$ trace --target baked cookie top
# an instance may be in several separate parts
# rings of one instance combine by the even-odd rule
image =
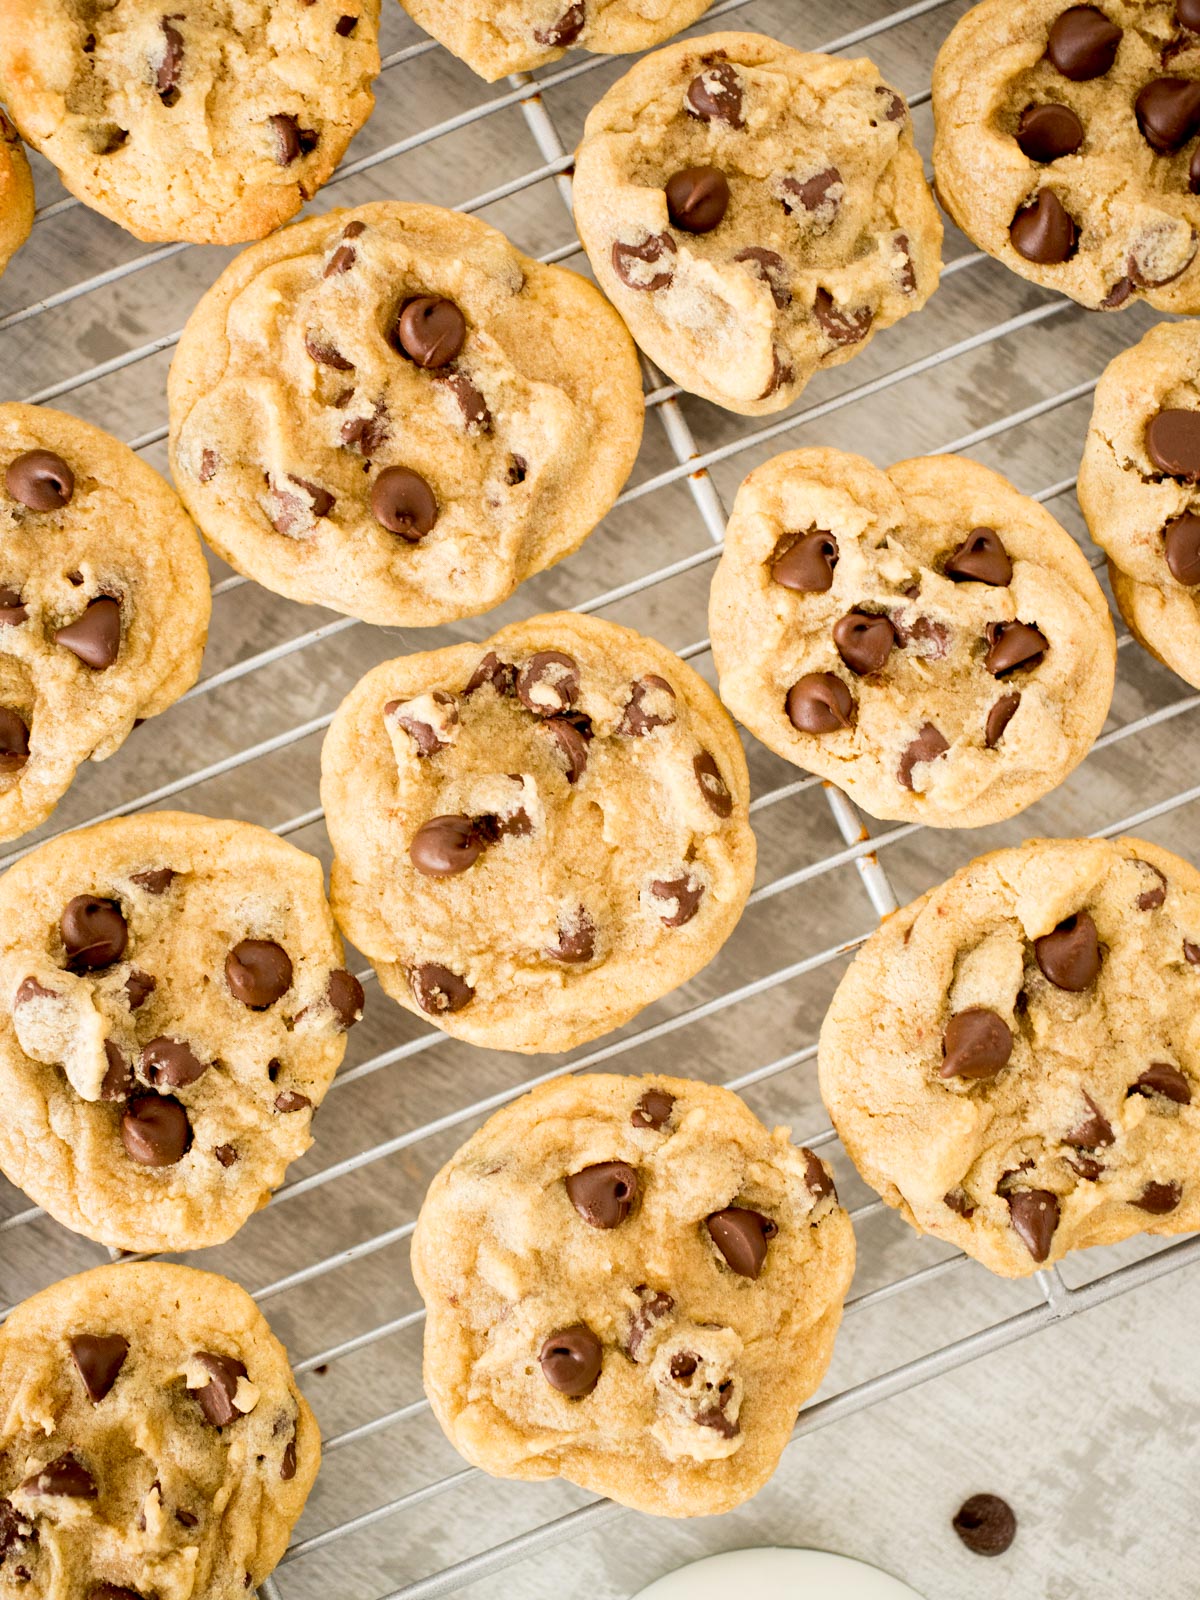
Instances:
[[[786,1127],[769,1132],[732,1092],[684,1078],[587,1075],[555,1079],[495,1115],[459,1150],[430,1186],[412,1243],[413,1276],[426,1303],[425,1386],[435,1413],[453,1443],[470,1461],[497,1476],[536,1479],[560,1476],[653,1515],[690,1516],[729,1510],[757,1491],[774,1470],[801,1406],[824,1376],[854,1265],[854,1234],[826,1166],[813,1152],[791,1145]]]
[[[1192,0],[1108,0],[1096,5],[1066,5],[1063,0],[982,0],[959,21],[938,55],[933,79],[934,163],[938,192],[953,217],[974,242],[1025,278],[1061,291],[1091,309],[1115,310],[1140,297],[1162,311],[1200,311],[1200,267],[1196,263],[1200,216],[1200,10]]]
[[[524,257],[500,233],[474,218],[429,206],[382,202],[305,221],[242,253],[204,297],[188,321],[170,373],[171,447],[175,479],[210,543],[237,569],[276,592],[388,625],[429,625],[489,610],[531,575],[574,551],[610,507],[633,466],[641,436],[644,404],[636,352],[619,318],[583,277]]]
[[[670,46],[639,62],[592,108],[579,149],[574,188],[576,221],[594,273],[646,353],[684,388],[742,414],[773,412],[790,405],[817,370],[845,362],[877,332],[922,306],[938,283],[942,229],[912,137],[907,106],[870,61],[802,53],[757,34],[722,33]]]
[[[1113,689],[1116,644],[1107,604],[1082,551],[1048,512],[987,468],[959,456],[918,457],[881,471],[862,458],[827,449],[808,449],[777,456],[749,475],[738,492],[710,595],[710,630],[723,700],[735,716],[778,755],[838,783],[876,817],[974,827],[1012,816],[1057,785],[1081,760],[1104,724]]]
[[[983,856],[885,922],[864,946],[834,995],[820,1038],[820,1090],[845,1145],[865,1179],[916,1227],[953,1243],[1003,1276],[1023,1276],[1079,1247],[1113,1243],[1140,1232],[1171,1234],[1200,1228],[1200,1108],[1193,1105],[1200,1068],[1200,876],[1190,864],[1149,842],[1126,840],[1038,840]]]
[[[0,403],[0,838],[14,838],[47,818],[85,759],[104,760],[119,748],[137,721],[163,711],[196,681],[211,608],[208,571],[197,534],[172,488],[123,443],[88,423],[48,408]]]
[[[325,899],[321,863],[258,826],[168,812],[150,813],[100,824],[47,842],[9,869],[0,886],[0,1169],[56,1219],[102,1244],[131,1251],[186,1250],[225,1241],[280,1183],[289,1162],[309,1148],[311,1111],[322,1099],[344,1054],[344,1032],[361,1014],[362,988],[342,966],[342,946]]]
[[[1164,662],[1195,686],[1200,686],[1200,322],[1159,324],[1110,363],[1099,381],[1078,480],[1078,496],[1092,536],[1110,557],[1115,597],[1132,628]]]
[[[740,740],[715,695],[690,667],[656,642],[607,621],[561,612],[514,624],[487,640],[386,662],[369,673],[344,701],[325,740],[322,761],[322,799],[335,852],[330,893],[345,935],[372,961],[387,992],[448,1032],[487,1047],[530,1052],[563,1050],[615,1027],[704,967],[735,926],[752,883],[756,849],[748,821],[749,781]]]
[[[133,1600],[144,1595],[240,1600],[277,1565],[316,1476],[321,1446],[316,1421],[292,1379],[287,1354],[247,1293],[226,1278],[177,1265],[133,1263],[101,1267],[61,1281],[13,1309],[0,1329],[0,1535],[6,1590],[34,1599]]]
[[[12,116],[27,141],[55,164],[64,183],[79,198],[141,239],[231,243],[262,237],[294,215],[329,177],[374,105],[370,83],[381,67],[377,42],[380,0],[172,0],[170,9],[150,0],[0,0],[0,80]]]
[[[406,10],[420,26],[489,82],[511,73],[532,70],[560,58],[568,48],[576,46],[598,53],[628,53],[653,47],[699,19],[713,0],[400,0]]]
[[[30,233],[34,216],[34,190],[32,177],[21,139],[9,118],[0,109],[0,273]]]

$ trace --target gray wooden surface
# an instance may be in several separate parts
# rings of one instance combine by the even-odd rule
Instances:
[[[750,1506],[720,1519],[675,1526],[625,1512],[559,1540],[461,1591],[481,1600],[620,1599],[692,1555],[759,1542],[811,1543],[875,1560],[936,1600],[1014,1596],[1060,1600],[1195,1592],[1189,1533],[1200,1421],[1194,1330],[1200,1317],[1200,1270],[1184,1270],[937,1377],[937,1360],[886,1383],[926,1382],[870,1406],[870,1381],[949,1346],[954,1361],[976,1350],[955,1343],[1044,1303],[1040,1284],[1002,1284],[875,1208],[859,1220],[860,1272],[825,1394],[848,1396],[788,1450],[776,1479]],[[1091,403],[1086,394],[1059,404],[1154,321],[1143,309],[1101,320],[1029,287],[992,262],[973,262],[949,276],[929,307],[811,386],[785,432],[715,462],[711,479],[726,505],[748,469],[778,449],[818,443],[861,450],[882,464],[972,437],[970,451],[1032,494],[1073,478]],[[676,479],[617,508],[576,557],[528,584],[495,614],[432,634],[348,625],[188,700],[134,735],[117,757],[83,774],[45,832],[80,823],[181,780],[172,804],[272,825],[327,859],[322,824],[295,825],[317,806],[319,731],[211,777],[206,769],[326,715],[368,666],[393,654],[486,633],[511,618],[586,601],[705,549],[710,537],[664,429],[651,415],[634,486],[676,468]],[[809,876],[754,903],[726,949],[697,980],[618,1034],[612,1070],[667,1070],[724,1082],[806,1050],[845,960],[828,960],[732,1005],[739,988],[868,932],[876,916],[854,862],[836,858],[845,843],[820,787],[810,784],[757,810],[761,887],[807,869]],[[231,252],[150,248],[76,205],[49,215],[0,283],[0,395],[42,395],[135,441],[162,430],[168,348],[77,384],[75,377],[172,335]],[[297,1536],[304,1541],[411,1493],[413,1501],[286,1564],[275,1579],[283,1600],[376,1600],[587,1503],[573,1487],[508,1485],[475,1477],[422,1496],[462,1464],[419,1408],[331,1451]],[[267,1209],[226,1246],[195,1258],[256,1291],[299,1363],[417,1310],[403,1235],[432,1173],[480,1118],[476,1114]],[[1197,783],[1196,696],[1132,645],[1123,647],[1108,742],[1059,791],[1013,822],[972,835],[871,827],[901,902],[996,843],[1106,828]],[[463,204],[544,164],[510,85],[485,86],[439,49],[402,58],[380,80],[378,108],[348,160],[400,150],[322,193],[311,209],[388,197]],[[428,1031],[369,987],[368,1019],[353,1033],[345,1071],[395,1049],[409,1052],[336,1088],[316,1121],[318,1144],[292,1175],[303,1178],[520,1084],[554,1064],[418,1040]],[[965,0],[904,7],[881,0],[749,0],[718,25],[760,30],[808,48],[896,19],[863,48],[917,104],[914,124],[926,156],[932,139],[927,92],[933,56]],[[420,1401],[420,1326],[414,1323],[302,1376],[327,1436],[337,1437]],[[338,620],[241,584],[217,595],[206,676]],[[0,1231],[0,1298],[6,1304],[104,1254],[42,1218]],[[704,641],[709,562],[603,608],[680,650]],[[569,247],[574,235],[556,183],[544,178],[481,210],[532,254]],[[964,1553],[948,1526],[958,1500],[977,1489],[1003,1492],[1018,1510],[1022,1529],[1010,1555],[989,1564]],[[620,66],[574,57],[546,74],[545,105],[567,148]],[[746,1088],[753,1109],[809,1138],[826,1129],[810,1059]],[[679,409],[702,452],[738,445],[759,428],[684,396]],[[1200,806],[1181,804],[1143,825],[1144,834],[1200,860]],[[1155,1252],[1140,1243],[1069,1263],[1063,1279],[1077,1286]],[[748,741],[755,794],[766,797],[801,776]],[[422,38],[392,0],[385,0],[384,51],[403,52]],[[873,1201],[833,1144],[842,1197],[855,1209]],[[1052,510],[1090,548],[1070,487],[1049,499]],[[423,141],[421,134],[506,96],[510,104]],[[643,1041],[638,1035],[712,1000],[713,1010]],[[40,205],[63,198],[52,172],[36,163]],[[19,1215],[29,1202],[4,1187],[0,1215]],[[355,1261],[339,1262],[338,1251],[383,1240]],[[973,254],[950,228],[947,259]],[[65,292],[69,297],[29,317],[24,308]],[[978,435],[1031,406],[1040,414]],[[164,468],[162,442],[149,443],[145,457]]]

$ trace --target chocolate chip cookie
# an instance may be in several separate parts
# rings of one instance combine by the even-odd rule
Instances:
[[[657,45],[696,21],[713,0],[500,0],[401,0],[401,4],[419,25],[486,80],[493,81],[505,75],[534,69],[558,59],[574,45],[598,53],[630,53]]]
[[[141,239],[225,243],[261,238],[294,215],[329,177],[374,105],[370,84],[381,66],[377,44],[380,0],[170,0],[18,0],[0,0],[0,78],[11,114],[27,142],[54,163],[64,184],[83,201]]]
[[[916,1228],[952,1242],[1002,1276],[1021,1277],[1077,1248],[1115,1243],[1137,1233],[1174,1234],[1200,1228],[1200,998],[1200,872],[1149,842],[1123,840],[1037,840],[983,856],[888,920],[865,945],[837,990],[820,1036],[820,1088],[843,1142],[865,1179]]]
[[[609,509],[633,466],[641,436],[644,404],[636,352],[620,320],[592,285],[576,274],[528,259],[491,227],[465,215],[429,206],[382,202],[305,221],[242,253],[203,298],[189,320],[169,375],[172,460],[176,483],[211,545],[238,570],[278,593],[387,625],[427,625],[472,615],[497,605],[525,579],[574,551]]]
[[[330,897],[346,936],[371,959],[388,994],[453,1035],[487,1047],[528,1052],[563,1051],[617,1026],[700,970],[734,929],[752,883],[756,849],[747,818],[748,777],[740,740],[714,694],[690,667],[654,641],[606,621],[560,612],[511,625],[482,644],[465,644],[384,663],[366,676],[344,701],[325,739],[321,796],[335,853]]]
[[[531,1479],[559,1476],[653,1515],[688,1516],[726,1511],[753,1495],[773,1473],[801,1406],[824,1376],[854,1265],[854,1236],[827,1167],[814,1153],[791,1145],[786,1127],[769,1132],[736,1096],[724,1089],[681,1078],[585,1075],[555,1079],[495,1115],[459,1150],[430,1186],[412,1243],[413,1276],[426,1303],[425,1386],[435,1413],[450,1439],[469,1460],[496,1476]]]
[[[4,1419],[0,1465],[0,1560],[6,1592],[37,1600],[141,1600],[141,1596],[242,1600],[279,1562],[318,1471],[319,1429],[291,1374],[286,1352],[247,1293],[225,1278],[178,1265],[133,1263],[102,1267],[64,1280],[17,1306],[0,1329],[0,1406]]]
[[[958,22],[939,54],[932,83],[936,130],[934,164],[939,195],[957,223],[977,245],[1024,277],[1067,294],[1090,309],[1116,310],[1141,298],[1162,311],[1200,311],[1200,141],[1200,9],[1194,0],[1102,0],[1101,4],[1067,5],[1061,0],[982,0]]]
[[[89,424],[55,410],[0,403],[0,838],[14,838],[47,818],[85,760],[104,760],[118,750],[137,722],[165,710],[197,680],[211,607],[208,571],[198,537],[172,488],[123,443]]]
[[[135,1251],[190,1249],[226,1241],[281,1182],[287,1165],[311,1146],[310,1123],[344,1054],[344,1033],[362,1013],[362,988],[342,966],[342,947],[324,895],[321,863],[267,831],[249,824],[174,813],[147,813],[100,824],[50,841],[13,866],[0,881],[0,1169],[59,1221],[105,1245]]]
[[[1078,495],[1093,538],[1107,552],[1113,595],[1132,633],[1148,650],[1195,687],[1200,683],[1200,322],[1161,323],[1111,362],[1099,381],[1078,482]]]
[[[32,177],[20,137],[8,117],[0,110],[0,274],[31,232],[34,215],[34,190]]]
[[[750,474],[738,493],[710,595],[710,630],[722,697],[735,716],[778,755],[838,783],[873,816],[971,828],[1012,816],[1055,787],[1082,760],[1104,723],[1113,690],[1116,646],[1111,620],[1101,589],[1076,543],[1041,506],[1021,495],[999,475],[968,459],[950,456],[917,458],[881,471],[859,456],[812,448],[775,457]]]
[[[605,95],[588,117],[578,154],[574,192],[577,225],[595,275],[646,353],[683,388],[747,416],[778,411],[796,398],[816,371],[850,360],[874,334],[924,305],[938,283],[942,229],[913,140],[907,105],[867,60],[805,54],[756,34],[724,33],[670,46],[638,63]]]

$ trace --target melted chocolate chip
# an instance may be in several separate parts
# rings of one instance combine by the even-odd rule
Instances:
[[[445,367],[460,354],[466,339],[466,321],[459,307],[451,300],[433,296],[424,296],[407,301],[402,307],[395,329],[395,341],[400,350],[419,367],[427,370]]]
[[[318,364],[327,366],[334,370],[344,372],[354,370],[354,363],[344,357],[334,345],[310,332],[305,335],[305,349],[310,358]]]
[[[804,180],[789,176],[784,177],[780,182],[780,197],[785,210],[790,215],[802,211],[817,218],[828,226],[835,218],[840,208],[844,182],[839,169],[830,165]]]
[[[1190,482],[1200,481],[1200,410],[1168,409],[1159,411],[1145,429],[1145,446],[1152,463],[1167,476]]]
[[[720,819],[726,819],[731,815],[733,807],[732,794],[720,771],[714,758],[709,751],[703,750],[693,758],[693,768],[702,796],[709,809]]]
[[[551,741],[551,745],[559,764],[563,768],[568,784],[575,785],[587,769],[590,734],[568,717],[552,717],[544,720],[540,725],[543,732]]]
[[[74,494],[75,482],[72,470],[64,460],[54,452],[36,448],[15,458],[6,469],[5,481],[8,492],[13,498],[31,510],[41,512],[60,510],[70,502]]]
[[[343,38],[352,36],[358,25],[360,18],[352,15],[342,15],[335,25],[335,32],[338,36]]]
[[[490,435],[493,430],[493,419],[485,397],[472,381],[463,374],[458,372],[438,376],[435,381],[452,394],[458,405],[467,431],[481,435]]]
[[[1000,697],[989,710],[985,726],[985,744],[988,749],[995,748],[1021,703],[1021,694],[1011,693]]]
[[[74,972],[93,971],[112,965],[123,957],[128,941],[128,927],[119,905],[111,900],[84,894],[73,897],[64,908],[60,920],[60,932],[67,956],[67,968]]]
[[[126,979],[124,987],[130,1012],[139,1010],[157,987],[155,977],[133,968]]]
[[[1085,135],[1083,124],[1072,108],[1056,103],[1027,105],[1021,114],[1015,137],[1019,148],[1030,160],[1040,163],[1048,163],[1075,152],[1083,142]]]
[[[70,1340],[71,1355],[89,1397],[93,1404],[103,1401],[111,1390],[122,1368],[129,1350],[129,1343],[122,1335],[104,1335],[80,1334]]]
[[[138,1164],[154,1167],[161,1167],[176,1164],[192,1145],[192,1130],[184,1107],[172,1097],[147,1094],[131,1100],[122,1116],[121,1135],[126,1154]]]
[[[1012,1227],[1024,1244],[1035,1261],[1041,1263],[1048,1258],[1059,1220],[1060,1210],[1058,1198],[1052,1192],[1036,1189],[1017,1189],[1006,1196]]]
[[[169,108],[176,104],[180,96],[178,85],[181,77],[185,48],[183,36],[173,24],[173,19],[165,16],[161,19],[161,26],[164,37],[164,55],[156,73],[155,87],[163,104]]]
[[[57,629],[53,635],[55,642],[72,653],[88,667],[95,671],[104,671],[116,662],[121,642],[121,610],[118,600],[104,596],[90,602],[81,617],[71,623]]]
[[[568,1197],[583,1221],[593,1228],[607,1230],[615,1228],[626,1220],[637,1198],[638,1184],[636,1171],[626,1163],[618,1160],[595,1164],[569,1176],[564,1181]]]
[[[913,770],[916,766],[931,762],[947,752],[951,746],[934,723],[926,722],[901,755],[897,771],[897,781],[905,788],[913,791]]]
[[[104,1045],[107,1067],[101,1084],[100,1099],[106,1102],[117,1102],[126,1100],[135,1092],[137,1085],[131,1065],[117,1044],[109,1038]]]
[[[19,591],[7,586],[0,586],[0,627],[17,626],[28,620],[28,611]]]
[[[994,529],[980,526],[972,531],[945,562],[944,574],[954,582],[977,581],[992,586],[1003,587],[1011,584],[1013,573],[1012,562],[1002,541]]]
[[[943,1204],[949,1209],[958,1215],[968,1220],[974,1215],[976,1207],[971,1203],[970,1199],[961,1188],[955,1188],[946,1193],[943,1197]]]
[[[1049,642],[1036,626],[1016,620],[989,624],[987,630],[988,647],[984,661],[985,669],[995,677],[1001,677],[1023,667],[1030,668],[1040,663],[1049,647]]]
[[[343,1031],[347,1031],[359,1021],[363,1015],[365,1000],[363,986],[356,976],[344,969],[337,969],[330,973],[326,988],[326,997],[335,1015],[338,1025]]]
[[[539,1354],[539,1363],[546,1381],[557,1391],[572,1398],[580,1398],[592,1392],[598,1381],[602,1370],[603,1352],[599,1338],[584,1324],[578,1323],[553,1334],[545,1341]]]
[[[276,163],[282,167],[289,166],[302,156],[311,153],[319,141],[319,134],[314,130],[301,128],[297,118],[289,113],[277,113],[267,119],[274,137]]]
[[[247,939],[239,942],[227,955],[225,963],[226,980],[234,997],[253,1010],[264,1010],[281,998],[291,986],[293,975],[292,961],[283,947],[273,940]]]
[[[282,1455],[280,1469],[280,1480],[285,1481],[291,1481],[295,1476],[297,1465],[297,1451],[295,1433],[285,1447]]]
[[[25,1479],[19,1487],[28,1495],[96,1499],[98,1491],[95,1481],[90,1472],[69,1452],[53,1460]]]
[[[29,729],[23,718],[11,708],[0,706],[0,773],[10,773],[21,769],[27,762],[29,755]]]
[[[777,309],[786,309],[791,303],[790,271],[783,257],[776,252],[763,247],[747,247],[734,255],[733,260],[748,267],[752,273],[768,286]]]
[[[1034,264],[1045,265],[1062,264],[1075,252],[1078,238],[1077,226],[1054,192],[1043,187],[1032,202],[1018,211],[1010,227],[1010,240],[1017,253]]]
[[[1146,1184],[1139,1196],[1131,1201],[1134,1206],[1151,1215],[1166,1215],[1178,1208],[1182,1195],[1181,1185],[1175,1182],[1159,1182],[1151,1181]]]
[[[632,683],[630,695],[617,728],[618,733],[634,737],[644,737],[655,729],[673,724],[676,720],[673,705],[676,697],[671,685],[657,674],[649,674]]]
[[[442,738],[439,729],[430,722],[401,708],[407,703],[393,700],[384,707],[384,715],[394,715],[396,722],[415,741],[418,760],[427,758],[448,747],[449,741]],[[443,724],[448,728],[457,726],[460,721],[455,697],[447,691],[433,690],[430,697],[443,712]]]
[[[1154,1063],[1135,1080],[1128,1093],[1147,1096],[1160,1095],[1174,1103],[1184,1105],[1191,1103],[1192,1093],[1189,1081],[1177,1067],[1168,1063]]]
[[[991,1557],[1001,1555],[1010,1547],[1016,1534],[1017,1520],[1010,1506],[998,1496],[990,1494],[976,1494],[966,1500],[952,1518],[952,1526],[965,1546],[974,1554]]]
[[[800,1147],[800,1153],[805,1159],[805,1182],[815,1202],[831,1196],[836,1200],[836,1188],[823,1163],[815,1153],[806,1147]]]
[[[1136,117],[1143,136],[1158,154],[1173,154],[1182,148],[1200,128],[1200,82],[1178,77],[1165,77],[1153,80],[1144,86],[1138,94],[1135,103]]]
[[[664,186],[670,219],[676,227],[694,234],[706,234],[717,228],[725,217],[731,199],[728,181],[720,170],[710,166],[697,166],[675,173]]]
[[[311,1106],[312,1102],[307,1096],[295,1091],[283,1091],[274,1099],[273,1106],[276,1111],[285,1114],[295,1113]]]
[[[1160,870],[1148,862],[1138,861],[1138,865],[1144,867],[1156,880],[1151,887],[1138,895],[1136,903],[1138,909],[1146,912],[1160,908],[1165,901],[1167,889],[1167,880]]]
[[[164,1035],[157,1037],[146,1044],[141,1053],[140,1068],[143,1078],[155,1088],[182,1088],[194,1083],[208,1070],[212,1063],[200,1060],[185,1041]]]
[[[798,680],[788,692],[785,704],[789,720],[798,731],[819,735],[850,727],[854,719],[855,704],[852,694],[842,679],[831,673],[810,673]]]
[[[685,925],[696,915],[704,894],[704,885],[690,872],[678,878],[670,880],[652,880],[649,887],[651,895],[665,904],[660,916],[664,925],[673,928]]]
[[[642,1284],[636,1291],[641,1298],[641,1306],[633,1316],[624,1346],[625,1352],[631,1360],[637,1361],[640,1352],[656,1325],[670,1315],[675,1305],[673,1297],[665,1291],[655,1291]]]
[[[372,511],[377,521],[386,529],[412,543],[417,542],[431,531],[438,518],[438,504],[430,485],[416,472],[404,467],[389,467],[380,473],[371,489],[370,500]]]
[[[419,828],[410,843],[409,856],[415,868],[425,876],[444,877],[457,875],[471,867],[482,853],[486,843],[476,825],[475,819],[461,814],[434,816]]]
[[[1034,940],[1035,957],[1040,970],[1052,985],[1069,992],[1082,992],[1094,981],[1100,970],[1101,956],[1096,925],[1088,911],[1082,911],[1065,919],[1052,932]]]
[[[740,77],[732,64],[727,61],[718,61],[706,66],[691,82],[686,93],[686,110],[688,114],[706,122],[719,122],[740,130],[745,126],[743,115],[743,95]]]
[[[375,402],[374,411],[370,417],[353,417],[343,423],[340,430],[340,438],[345,448],[355,450],[369,462],[389,439],[391,431],[386,404],[380,399]]]
[[[478,664],[462,692],[464,697],[468,697],[487,683],[502,697],[511,696],[515,691],[516,668],[511,664],[501,661],[493,651],[489,651]]]
[[[1083,1094],[1085,1113],[1075,1125],[1063,1135],[1063,1142],[1077,1149],[1092,1150],[1112,1145],[1115,1136],[1111,1125],[1086,1090]]]
[[[172,868],[159,868],[146,870],[131,875],[131,881],[152,895],[161,895],[169,889],[177,874]]]
[[[1077,5],[1068,8],[1057,17],[1049,32],[1046,54],[1053,66],[1065,77],[1073,81],[1087,81],[1106,74],[1111,68],[1122,37],[1122,29],[1111,22],[1101,9],[1088,5]]]
[[[1013,1047],[1013,1034],[1007,1023],[995,1012],[987,1008],[973,1007],[957,1013],[948,1023],[943,1036],[943,1060],[940,1073],[943,1078],[958,1077],[970,1081],[993,1080],[1009,1061]]]
[[[824,593],[832,587],[834,570],[839,558],[838,544],[832,533],[822,530],[811,530],[798,536],[772,559],[771,578],[789,590],[806,593]]]
[[[778,1234],[778,1225],[770,1218],[749,1208],[731,1207],[709,1215],[706,1224],[709,1234],[723,1258],[734,1272],[751,1279],[758,1279],[766,1259],[768,1243]]]
[[[592,960],[595,952],[595,924],[588,910],[581,905],[567,919],[560,915],[557,923],[555,941],[544,951],[549,958],[568,964],[581,964]]]
[[[672,283],[674,275],[674,260],[677,250],[674,238],[668,233],[650,236],[638,246],[617,242],[613,243],[611,255],[613,269],[620,281],[629,289],[641,292],[665,289]]]
[[[838,620],[832,630],[833,641],[843,662],[856,674],[863,675],[879,672],[884,666],[896,643],[896,631],[890,620],[885,616],[852,610]]]
[[[813,306],[813,314],[833,346],[845,346],[865,340],[873,321],[874,313],[869,307],[852,310],[841,307],[835,302],[830,292],[823,287],[817,289]]]
[[[631,1115],[631,1122],[634,1127],[661,1131],[670,1117],[676,1102],[674,1096],[666,1091],[652,1088],[643,1093]]]
[[[414,967],[409,974],[409,980],[414,998],[422,1011],[434,1017],[462,1010],[474,997],[475,990],[459,975],[438,963],[424,963]]]
[[[1179,582],[1190,587],[1200,585],[1200,517],[1192,513],[1185,513],[1166,524],[1164,528],[1164,552],[1167,565],[1173,577]]]
[[[239,1153],[235,1145],[229,1144],[223,1144],[214,1148],[213,1153],[214,1157],[223,1168],[227,1169],[236,1164],[239,1159]]]
[[[240,1359],[207,1352],[196,1352],[192,1359],[209,1374],[210,1381],[205,1385],[190,1392],[207,1421],[214,1427],[220,1429],[237,1420],[242,1414],[233,1403],[240,1379],[248,1379],[247,1367]]]
[[[582,0],[577,0],[562,15],[556,22],[546,29],[534,29],[534,38],[538,43],[551,48],[568,48],[577,42],[584,28],[586,21],[585,5]]]
[[[550,717],[564,714],[574,705],[580,686],[579,668],[573,657],[557,649],[535,652],[519,671],[515,684],[517,696],[526,709],[538,715]]]

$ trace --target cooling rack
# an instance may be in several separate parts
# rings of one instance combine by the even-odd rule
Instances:
[[[636,1582],[604,1572],[606,1552],[634,1552],[642,1579],[759,1526],[738,1512],[685,1536],[567,1486],[499,1484],[464,1466],[441,1437],[420,1391],[421,1309],[409,1276],[406,1245],[428,1178],[489,1112],[562,1070],[670,1071],[723,1083],[832,1159],[860,1241],[860,1264],[829,1382],[798,1418],[799,1439],[1192,1264],[1200,1243],[1140,1241],[1080,1257],[1022,1284],[1001,1283],[945,1245],[917,1238],[860,1184],[823,1116],[812,1072],[820,1017],[846,961],[879,919],[983,850],[1031,835],[1140,832],[1200,859],[1198,696],[1143,654],[1117,625],[1121,645],[1114,711],[1086,764],[1053,795],[1010,824],[966,834],[866,823],[845,796],[748,742],[761,868],[742,926],[699,978],[591,1048],[563,1058],[523,1058],[473,1050],[430,1029],[380,996],[367,971],[368,1010],[316,1125],[318,1143],[271,1202],[230,1244],[191,1258],[249,1286],[286,1342],[326,1435],[323,1472],[289,1552],[262,1592],[266,1600],[407,1600],[451,1594],[628,1596]],[[1074,475],[1096,378],[1106,362],[1155,320],[1141,309],[1099,319],[1015,279],[948,227],[944,284],[926,310],[875,340],[853,363],[820,377],[789,413],[766,422],[733,418],[682,394],[646,364],[647,434],[638,466],[614,510],[577,556],[532,581],[490,617],[436,630],[380,630],[277,599],[213,562],[214,621],[202,681],[110,761],[82,774],[50,825],[0,854],[0,868],[55,831],[152,807],[181,807],[256,820],[329,860],[317,791],[320,740],[343,693],[379,659],[485,634],[515,617],[563,607],[606,614],[659,637],[712,679],[704,621],[708,582],[740,477],[776,450],[815,442],[864,451],[883,465],[908,454],[969,450],[1052,508],[1103,571],[1073,501]],[[570,158],[586,112],[624,65],[582,55],[498,85],[484,86],[385,1],[385,58],[376,114],[311,210],[387,197],[432,200],[482,214],[541,259],[587,270],[570,222]],[[62,193],[50,169],[35,160],[41,206],[33,237],[0,283],[0,390],[4,396],[58,405],[111,428],[165,471],[165,371],[183,319],[232,251],[139,244]],[[908,96],[921,149],[930,151],[929,76],[935,52],[967,0],[718,0],[696,31],[754,28],[804,48],[868,53]],[[8,1188],[0,1190],[0,1302],[7,1304],[104,1256]],[[788,1542],[804,1539],[804,1491],[793,1446],[760,1502],[789,1514]]]

